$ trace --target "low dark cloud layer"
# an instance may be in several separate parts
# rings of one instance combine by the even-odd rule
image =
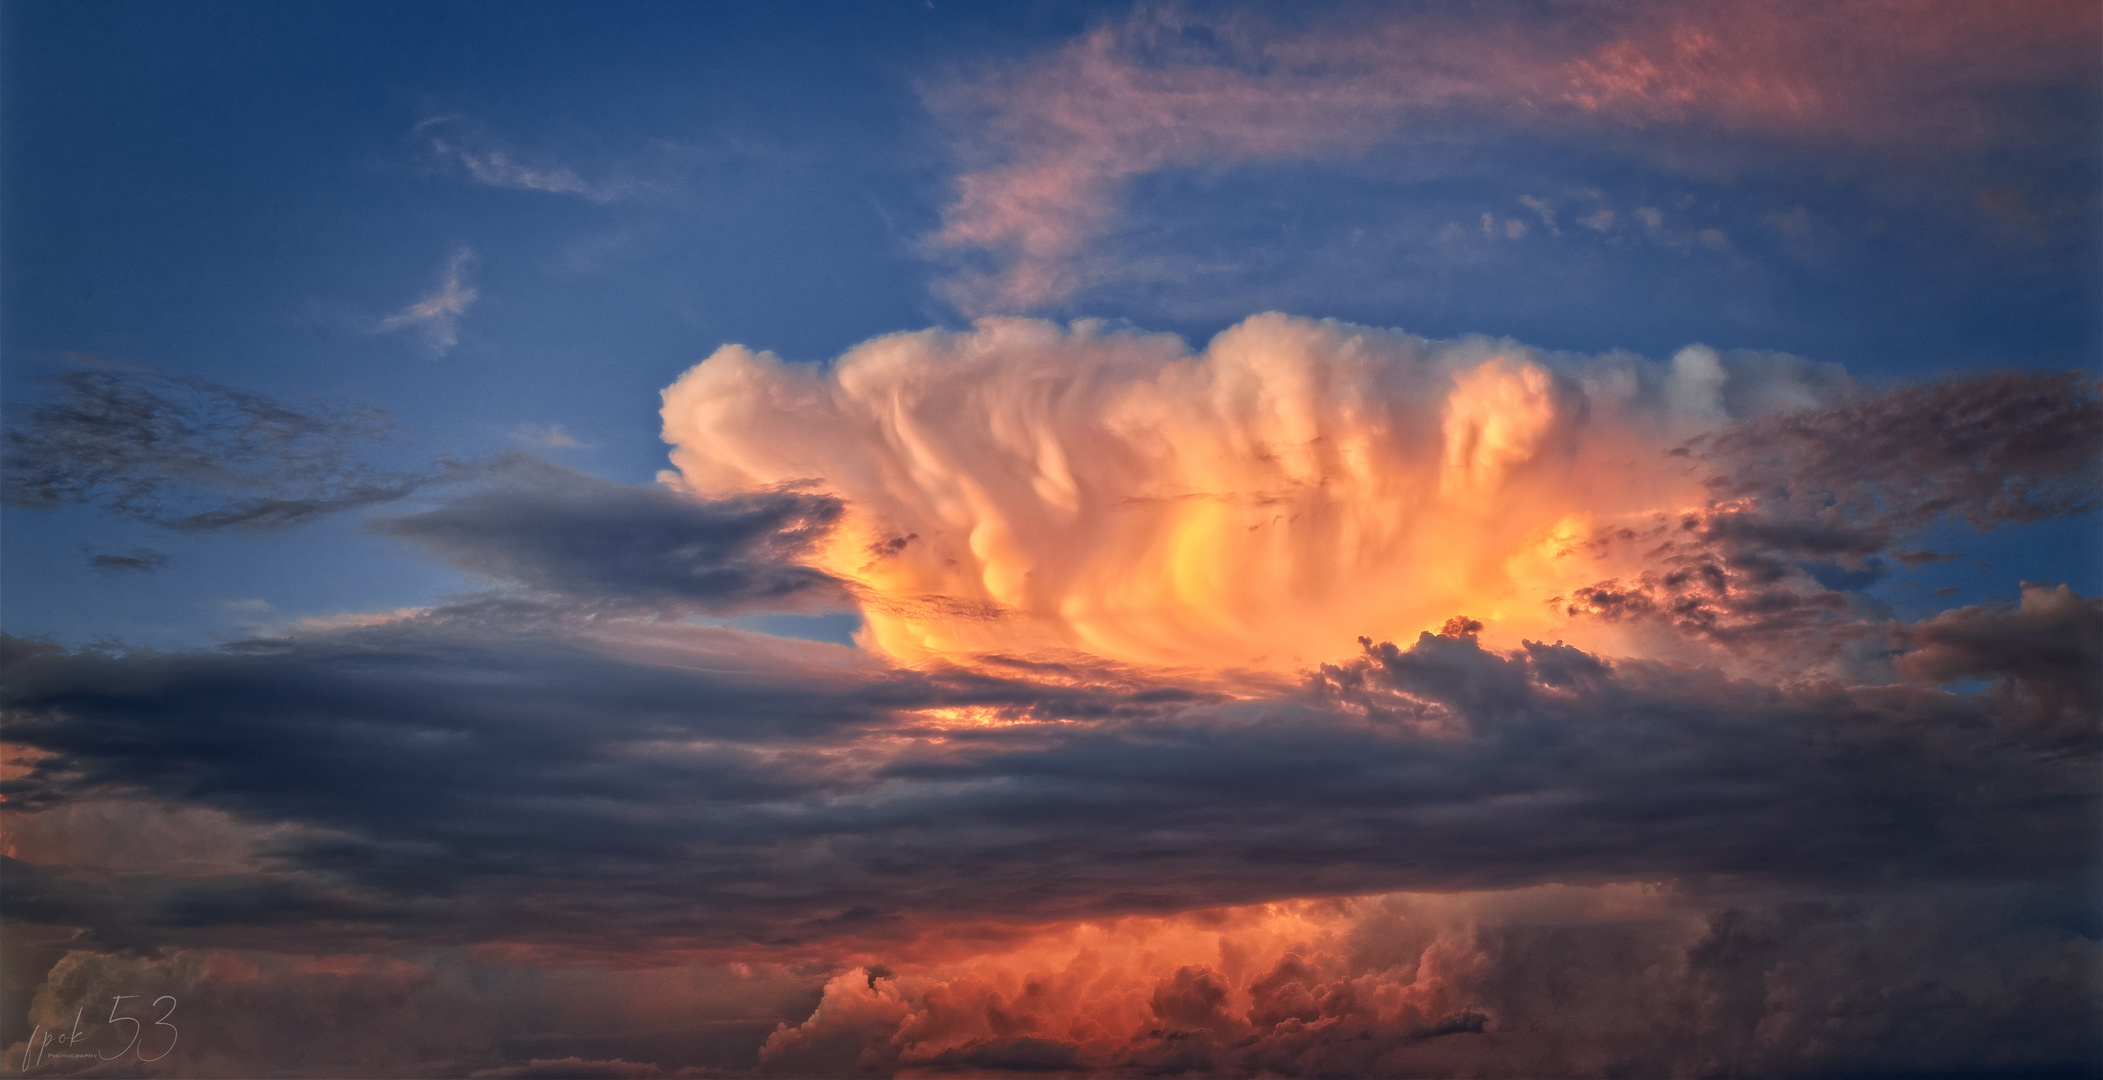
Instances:
[[[840,582],[797,561],[834,528],[844,511],[839,499],[790,489],[704,501],[661,488],[620,485],[524,459],[493,473],[491,489],[462,494],[436,509],[374,522],[375,532],[411,541],[435,557],[502,582],[585,601],[690,604],[709,611],[732,611],[756,605],[783,606],[849,602]]]
[[[2090,712],[2040,730],[2020,700],[1901,687],[1771,686],[1536,642],[1509,655],[1482,648],[1463,623],[1402,648],[1384,642],[1294,688],[1239,701],[1172,684],[1042,682],[880,668],[844,650],[671,625],[594,628],[575,615],[498,601],[371,626],[244,642],[220,653],[107,655],[10,642],[10,739],[47,754],[8,793],[18,808],[113,796],[218,808],[247,821],[298,826],[273,840],[250,873],[141,881],[12,864],[8,887],[19,918],[83,924],[101,944],[305,942],[458,944],[498,937],[610,950],[669,940],[718,949],[911,935],[932,920],[1036,921],[1399,889],[1449,890],[1717,875],[1795,882],[2062,880],[2084,873],[2096,844],[2093,740],[2064,741],[2066,723],[2096,724]],[[2078,624],[2048,622],[2018,627],[2023,685],[2057,686],[2087,675]],[[1988,677],[1996,628],[1976,626],[1965,671]]]

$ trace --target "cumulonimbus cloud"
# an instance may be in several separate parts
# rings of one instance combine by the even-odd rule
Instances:
[[[1358,635],[1407,638],[1460,612],[1484,619],[1493,641],[1562,638],[1613,654],[1781,661],[1789,638],[1855,678],[1822,630],[1858,632],[1880,620],[1828,585],[1947,514],[1981,525],[2081,512],[2091,501],[2103,411],[2086,376],[2004,374],[1870,396],[1835,369],[1788,356],[1688,347],[1664,365],[1623,354],[1570,357],[1493,339],[1434,341],[1372,328],[1267,315],[1245,320],[1194,353],[1177,337],[1009,319],[874,339],[820,370],[728,345],[665,391],[665,431],[684,487],[715,496],[798,480],[841,497],[847,512],[813,562],[863,591],[867,643],[903,660],[1072,651],[1124,663],[1293,671],[1351,651]],[[1961,449],[1921,435],[1942,423]]]

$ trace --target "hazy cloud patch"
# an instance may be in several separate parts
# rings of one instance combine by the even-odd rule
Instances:
[[[149,549],[134,549],[123,553],[97,553],[89,555],[88,562],[91,567],[98,570],[120,572],[152,572],[164,568],[170,559],[165,553]]]
[[[108,366],[59,374],[53,401],[7,404],[10,422],[5,435],[5,502],[34,510],[81,503],[178,531],[268,531],[295,526],[330,514],[403,498],[426,481],[427,476],[376,468],[360,458],[365,449],[400,436],[399,428],[380,410],[295,405],[200,379],[133,367]]]
[[[596,449],[598,444],[581,441],[560,424],[541,425],[523,424],[508,433],[512,440],[530,448],[559,450],[576,449]]]
[[[458,343],[459,325],[480,293],[466,280],[466,272],[474,257],[472,251],[461,247],[450,259],[441,282],[435,291],[376,324],[376,332],[410,331],[421,336],[427,347],[436,355],[442,355]]]
[[[666,183],[618,175],[589,178],[570,166],[549,161],[543,156],[526,153],[485,131],[465,116],[447,115],[428,118],[414,126],[411,135],[437,164],[478,185],[571,196],[602,205],[665,192]]]

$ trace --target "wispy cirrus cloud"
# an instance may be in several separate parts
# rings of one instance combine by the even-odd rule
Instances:
[[[596,448],[596,444],[584,442],[571,433],[561,424],[540,425],[523,424],[509,432],[509,437],[515,442],[531,448],[561,450],[588,449]]]
[[[473,251],[463,247],[454,253],[446,267],[442,281],[434,291],[398,312],[379,321],[375,329],[382,333],[407,331],[420,335],[429,349],[440,356],[458,343],[459,326],[469,308],[479,297],[479,292],[467,281],[467,271],[474,261]]]
[[[56,392],[49,401],[9,403],[4,462],[4,502],[33,510],[80,503],[180,532],[276,531],[336,513],[404,498],[431,477],[378,467],[363,458],[363,450],[400,434],[391,419],[377,409],[301,406],[204,380],[131,365],[104,364],[56,376]],[[94,565],[109,569],[151,569],[159,564],[150,556],[97,556]]]
[[[616,202],[663,191],[663,183],[617,175],[589,178],[570,166],[552,162],[520,150],[488,133],[470,119],[459,115],[444,115],[425,119],[412,128],[412,136],[435,161],[474,183],[487,186],[571,196],[600,204]]]
[[[1021,311],[1053,304],[1126,269],[1098,247],[1118,226],[1123,190],[1138,177],[1171,169],[1219,169],[1266,162],[1343,161],[1383,144],[1468,147],[1512,134],[1591,133],[1606,147],[1698,172],[1728,165],[1713,136],[1744,136],[1832,152],[1906,157],[2063,137],[2064,111],[2025,108],[2025,100],[2091,79],[2087,47],[2097,30],[2094,8],[2073,2],[1990,8],[1879,0],[1806,8],[1755,0],[1697,7],[1641,2],[1521,12],[1494,20],[1461,20],[1424,12],[1323,18],[1305,29],[1285,29],[1253,16],[1209,18],[1150,7],[1044,55],[930,88],[927,99],[954,132],[962,173],[927,252],[957,269],[940,288],[966,314]],[[1603,230],[1612,220],[1595,213],[1588,222]]]

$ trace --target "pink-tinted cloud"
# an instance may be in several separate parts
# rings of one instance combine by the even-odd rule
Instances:
[[[1154,8],[1094,30],[1051,54],[930,92],[931,104],[955,129],[964,171],[929,249],[961,263],[944,290],[967,314],[1023,310],[1054,303],[1115,271],[1090,258],[1091,249],[1115,228],[1124,182],[1156,170],[1345,157],[1386,142],[1430,135],[1467,142],[1490,132],[1603,131],[1670,153],[1690,135],[1755,136],[1817,146],[1904,155],[2054,135],[2024,102],[2041,91],[2092,80],[2098,16],[2092,4],[2049,2],[2018,7],[1880,0],[1813,6],[1743,0],[1696,6],[1629,2],[1467,22],[1421,13],[1334,20],[1297,32],[1247,19],[1204,19]]]

